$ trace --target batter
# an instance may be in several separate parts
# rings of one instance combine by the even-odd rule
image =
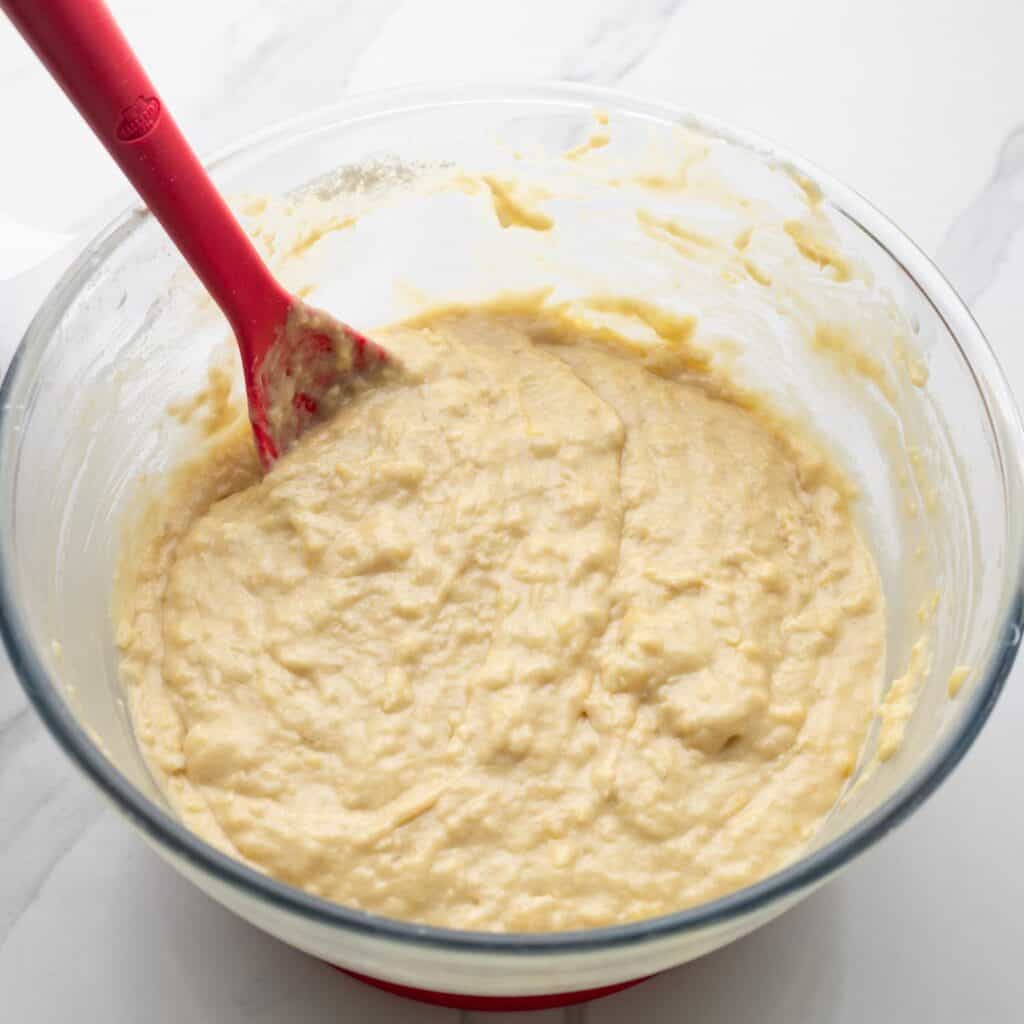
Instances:
[[[609,329],[593,330],[539,300],[487,307],[443,309],[374,335],[403,367],[307,436],[261,480],[243,423],[182,475],[170,493],[172,510],[127,556],[118,635],[138,738],[178,813],[200,835],[267,874],[336,902],[396,918],[467,929],[541,932],[628,922],[704,902],[760,879],[796,857],[832,808],[859,758],[881,689],[885,618],[878,573],[850,515],[850,487],[819,449],[689,352],[684,322],[654,364]]]

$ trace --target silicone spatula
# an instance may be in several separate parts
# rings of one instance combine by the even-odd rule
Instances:
[[[387,353],[350,327],[290,294],[273,276],[193,152],[102,0],[0,0],[3,9],[104,145],[227,317],[241,352],[251,423],[262,462],[267,469],[309,425],[329,412],[361,376],[389,361]]]

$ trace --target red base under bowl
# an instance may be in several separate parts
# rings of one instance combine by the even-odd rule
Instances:
[[[598,999],[635,986],[647,978],[640,978],[599,988],[547,995],[521,996],[479,996],[423,990],[396,984],[342,969],[336,968],[362,982],[396,995],[423,1003],[464,1010],[495,1011],[532,1011],[562,1007]]]

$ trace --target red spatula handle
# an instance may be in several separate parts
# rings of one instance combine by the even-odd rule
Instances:
[[[223,310],[242,344],[258,333],[260,325],[283,321],[292,299],[273,277],[199,162],[102,0],[0,0],[2,8],[100,139]]]

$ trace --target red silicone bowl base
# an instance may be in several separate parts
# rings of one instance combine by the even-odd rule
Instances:
[[[532,1011],[563,1007],[602,998],[632,987],[648,979],[640,978],[599,988],[547,995],[521,996],[479,996],[429,991],[396,984],[336,967],[335,968],[364,983],[398,996],[423,1003],[457,1009],[500,1012],[517,1011]]]

